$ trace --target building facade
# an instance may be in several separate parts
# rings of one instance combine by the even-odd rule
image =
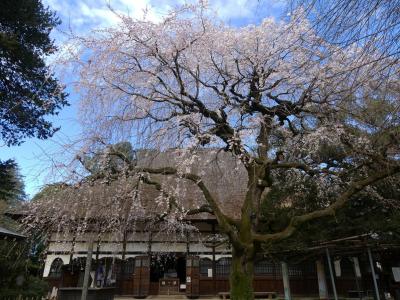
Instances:
[[[143,222],[152,213],[165,210],[168,203],[159,197],[168,190],[185,209],[190,209],[206,203],[195,184],[179,179],[166,179],[162,176],[154,177],[163,184],[163,189],[156,190],[153,184],[145,184],[130,178],[120,179],[110,184],[82,183],[77,187],[63,187],[57,191],[51,204],[61,203],[50,212],[55,215],[53,221],[84,217],[93,222],[114,216],[113,222],[124,226],[113,232],[111,226],[96,230],[87,230],[79,234],[70,229],[67,233],[61,229],[53,232],[49,238],[43,276],[47,279],[50,287],[82,287],[88,251],[93,243],[93,253],[90,274],[92,287],[113,289],[113,294],[140,297],[162,294],[182,294],[192,298],[229,291],[229,280],[231,251],[220,232],[214,216],[203,213],[184,220],[190,226],[170,232],[160,224]],[[255,263],[254,290],[258,292],[274,292],[278,295],[318,297],[324,299],[334,296],[347,297],[374,297],[373,269],[377,275],[377,283],[380,293],[390,292],[393,297],[400,288],[400,265],[399,252],[377,249],[372,253],[380,262],[381,268],[367,256],[367,248],[340,247],[346,251],[336,251],[334,243],[293,254],[293,259],[284,262],[268,257],[259,257]],[[193,162],[189,171],[198,174],[203,174],[205,183],[216,197],[223,212],[233,218],[239,218],[241,204],[245,194],[246,184],[243,168],[232,157],[217,153],[219,161],[210,157],[210,151],[200,152],[194,158],[172,151],[164,153],[154,153],[150,155],[146,152],[137,154],[137,165],[155,168],[170,164],[177,165],[182,161],[189,159]],[[143,219],[133,220],[128,216],[143,214]],[[49,205],[44,203],[47,218]],[[330,251],[330,260],[326,254],[328,247]],[[233,177],[238,183],[232,184]]]
[[[215,220],[192,220],[193,225],[199,230],[172,240],[169,236],[149,231],[127,232],[120,240],[109,234],[88,233],[77,237],[55,234],[49,242],[43,276],[49,281],[49,287],[78,287],[82,286],[87,256],[88,240],[94,240],[94,248],[92,261],[90,286],[99,288],[112,287],[115,295],[142,297],[150,295],[166,295],[179,294],[194,298],[201,296],[207,296],[229,291],[229,278],[231,254],[228,244],[217,244],[208,238],[219,232]],[[316,251],[309,259],[291,261],[287,264],[269,259],[258,259],[255,264],[254,288],[256,292],[275,292],[283,297],[285,293],[285,266],[290,289],[291,296],[326,298],[334,296],[333,284],[331,274],[333,274],[335,287],[338,297],[362,298],[374,296],[374,284],[367,252],[358,250],[352,254],[343,255],[331,249],[331,268],[323,248],[320,252]],[[400,254],[396,252],[372,252],[379,260],[374,262],[374,270],[378,276],[379,291],[383,296],[388,293],[394,297],[400,288],[400,280],[395,274],[400,271],[400,260],[392,256]]]

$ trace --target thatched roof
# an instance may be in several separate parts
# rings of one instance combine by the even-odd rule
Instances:
[[[242,164],[235,159],[230,153],[223,152],[219,152],[215,150],[200,150],[195,153],[183,152],[176,150],[171,150],[166,152],[150,152],[146,151],[138,153],[138,166],[157,168],[166,166],[177,167],[181,169],[183,173],[192,173],[200,176],[205,184],[217,200],[223,212],[233,217],[238,217],[240,213],[240,208],[244,198],[247,184],[247,177],[246,172]],[[157,176],[153,175],[167,186],[170,191],[180,191],[180,197],[184,206],[188,209],[200,206],[205,203],[205,201],[202,193],[194,183],[187,180],[178,179],[170,177],[165,178],[161,175]],[[147,202],[150,203],[154,196],[147,189]]]
[[[53,185],[36,197],[33,211],[39,218],[48,216],[52,217],[57,216],[63,219],[96,218],[100,219],[113,217],[117,219],[122,217],[129,218],[146,218],[155,213],[161,213],[167,209],[169,203],[154,186],[139,181],[136,175],[122,176],[116,180],[111,180],[98,179],[93,181],[86,179],[76,185]],[[232,217],[239,217],[241,204],[244,198],[247,178],[244,168],[231,154],[214,150],[202,150],[194,153],[181,150],[171,150],[164,152],[143,150],[137,152],[137,167],[155,168],[168,167],[174,167],[184,173],[191,173],[199,175],[218,202],[223,212]],[[159,182],[165,192],[174,197],[185,210],[193,209],[205,204],[204,196],[194,182],[171,175],[160,175],[148,174],[151,179]],[[213,219],[211,215],[206,213],[186,217],[192,219]]]

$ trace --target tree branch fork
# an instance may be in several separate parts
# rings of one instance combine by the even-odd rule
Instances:
[[[238,249],[253,249],[255,243],[266,243],[277,242],[288,238],[295,233],[298,228],[303,224],[319,218],[335,215],[336,211],[343,207],[353,196],[366,187],[390,176],[400,173],[400,164],[393,164],[373,174],[362,179],[351,181],[346,188],[337,198],[333,203],[326,207],[315,211],[292,217],[285,228],[279,232],[271,233],[260,233],[253,227],[249,230],[248,226],[252,221],[249,215],[249,210],[246,210],[246,205],[253,209],[253,198],[246,199],[254,188],[259,189],[262,193],[268,184],[260,185],[260,176],[266,176],[264,172],[255,175],[256,181],[249,185],[246,198],[243,203],[241,220],[235,219],[223,212],[221,209],[219,200],[212,193],[199,175],[192,173],[185,173],[173,167],[163,167],[159,168],[141,167],[130,165],[127,176],[135,174],[139,175],[139,181],[145,184],[154,186],[155,189],[161,192],[168,201],[168,210],[158,216],[160,222],[165,219],[173,209],[177,209],[187,216],[203,213],[208,213],[215,216],[222,231],[227,234],[232,245]],[[177,199],[162,187],[161,183],[151,177],[151,175],[173,176],[177,178],[185,179],[194,183],[201,192],[205,199],[206,203],[195,208],[185,209],[179,204]],[[272,163],[270,162],[266,165],[273,169],[298,169],[312,176],[318,173],[303,163]],[[255,168],[259,167],[255,161],[254,163]],[[247,234],[243,235],[243,231],[248,231]],[[241,236],[247,236],[244,240]]]

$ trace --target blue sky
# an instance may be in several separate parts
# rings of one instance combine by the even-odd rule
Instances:
[[[70,82],[76,78],[67,78],[62,74],[58,74],[67,88],[70,95],[68,99],[71,105],[65,108],[56,116],[47,118],[57,127],[61,127],[60,131],[52,138],[48,140],[28,139],[20,146],[10,147],[0,146],[0,159],[5,160],[11,158],[15,159],[19,165],[21,173],[24,178],[27,194],[31,197],[45,184],[56,180],[57,175],[51,172],[51,166],[57,163],[57,159],[62,156],[64,150],[60,145],[76,139],[79,135],[80,127],[77,118],[77,110],[79,99],[70,86]],[[61,47],[65,38],[64,31],[71,31],[76,34],[83,35],[94,29],[111,26],[117,22],[116,15],[108,9],[108,4],[116,11],[126,13],[133,17],[141,18],[146,10],[147,17],[155,21],[159,20],[166,11],[185,2],[180,0],[59,0],[41,0],[57,13],[63,23],[52,34],[57,44]],[[284,0],[210,0],[207,4],[226,22],[233,26],[242,26],[253,23],[259,23],[263,18],[268,17],[280,18],[283,14],[284,6]]]

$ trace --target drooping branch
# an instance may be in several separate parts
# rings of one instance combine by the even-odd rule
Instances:
[[[182,211],[182,207],[178,207],[178,203],[175,197],[173,196],[162,188],[162,186],[159,182],[152,179],[146,176],[141,176],[139,180],[146,184],[154,186],[155,189],[162,193],[163,196],[167,199],[168,199],[168,207],[166,211],[158,215],[158,221],[163,221],[172,211],[174,207]]]
[[[342,113],[348,114],[347,110],[363,100],[364,91],[369,93],[370,88],[361,85],[366,81],[373,82],[379,74],[371,75],[365,67],[360,74],[366,74],[365,78],[356,82],[347,79],[346,70],[360,66],[360,62],[353,62],[358,49],[348,53],[337,50],[316,36],[308,21],[296,14],[288,24],[265,20],[259,25],[246,28],[234,28],[222,25],[203,14],[179,13],[168,18],[165,23],[139,22],[128,17],[124,18],[124,27],[105,32],[101,38],[85,39],[84,45],[92,49],[91,63],[82,64],[83,103],[87,105],[91,129],[111,142],[121,137],[114,126],[136,143],[137,132],[140,132],[139,148],[145,146],[158,150],[170,148],[217,148],[231,153],[247,170],[247,193],[242,205],[240,221],[233,219],[222,209],[221,204],[215,197],[197,174],[183,173],[174,168],[141,168],[133,163],[113,174],[107,169],[92,179],[106,177],[106,181],[118,180],[119,173],[127,177],[143,173],[143,182],[153,186],[169,199],[169,211],[180,204],[156,180],[163,175],[192,181],[205,197],[205,205],[183,212],[189,215],[206,212],[214,214],[222,231],[227,234],[233,244],[251,249],[255,241],[278,240],[291,235],[302,222],[333,214],[361,188],[374,181],[354,181],[337,201],[329,207],[301,216],[294,217],[284,231],[267,235],[257,235],[261,201],[283,173],[290,174],[284,179],[289,181],[296,177],[314,180],[321,174],[326,193],[336,192],[338,187],[363,176],[361,171],[382,164],[373,157],[376,145],[370,141],[370,132],[361,128],[355,130],[356,122],[347,123]],[[373,154],[359,153],[338,138],[335,128],[361,148]],[[233,188],[243,178],[230,178],[228,184]],[[125,160],[110,151],[109,155]],[[389,157],[384,151],[382,161]],[[287,152],[288,162],[282,154]],[[373,166],[366,163],[366,156]],[[110,121],[109,114],[115,116]]]
[[[134,170],[139,173],[144,173],[164,175],[172,175],[177,176],[181,178],[189,180],[196,184],[202,192],[205,199],[209,206],[209,207],[203,206],[200,212],[209,212],[209,209],[215,215],[222,230],[231,238],[231,242],[239,247],[241,246],[234,226],[238,225],[237,221],[228,216],[222,212],[217,201],[206,186],[201,177],[195,174],[189,173],[179,173],[177,169],[171,167],[157,168],[145,168],[135,167]],[[195,210],[191,210],[190,213],[193,214],[197,211]]]
[[[165,190],[159,182],[146,176],[141,176],[140,180],[144,183],[150,185],[154,186],[155,189],[161,192],[164,197],[168,199],[168,207],[167,211],[162,214],[159,215],[159,220],[161,221],[171,213],[171,212],[174,207],[176,208],[187,215],[193,215],[201,213],[208,213],[214,215],[214,213],[210,205],[206,204],[203,205],[197,208],[186,210],[179,206],[177,199]]]

